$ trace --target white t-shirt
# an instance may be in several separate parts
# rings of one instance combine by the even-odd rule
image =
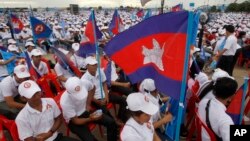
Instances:
[[[159,120],[160,119],[160,104],[159,103],[160,97],[158,94],[157,97],[155,97],[151,94],[147,93],[145,93],[146,95],[152,103],[158,107],[159,109],[153,116],[151,116],[153,122],[155,122]]]
[[[16,81],[14,77],[13,76],[9,76],[5,78],[0,82],[0,91],[1,89],[0,98],[0,102],[5,101],[4,98],[5,97],[12,96],[13,98],[19,94],[18,92],[18,88],[17,88],[19,85]]]
[[[92,76],[88,71],[81,77],[81,80],[87,79],[88,80],[92,83],[93,83],[93,84],[95,87],[96,88],[94,96],[95,99],[100,99],[105,98],[105,94],[102,86],[103,98],[101,94],[100,78],[98,71],[97,69],[96,76]],[[104,70],[100,70],[101,74],[102,83],[106,81],[106,77],[103,71]]]
[[[7,66],[5,65],[0,65],[0,77],[3,76],[7,76],[8,74]],[[0,59],[0,62],[4,62],[4,60],[2,59]]]
[[[61,113],[57,105],[53,99],[49,98],[42,98],[42,112],[36,110],[29,106],[28,102],[23,109],[20,112],[17,117],[15,121],[16,122],[19,136],[20,139],[23,140],[27,138],[32,136],[35,137],[40,134],[43,133],[47,133],[52,127],[55,121],[54,119],[58,117]],[[55,132],[51,137],[46,140],[47,141],[53,141],[57,136],[58,132]]]
[[[152,122],[153,121],[150,121],[147,123],[142,124],[142,125],[135,121],[134,118],[131,117],[126,123],[122,131],[120,136],[122,141],[153,141],[154,132],[154,128]]]
[[[209,108],[209,118],[211,126],[211,127],[217,136],[221,137],[223,140],[224,141],[229,141],[230,139],[230,125],[232,125],[234,124],[230,116],[225,112],[226,110],[226,108],[224,104],[223,104],[215,98],[212,98],[211,101]],[[210,99],[204,99],[199,103],[198,112],[198,113],[201,119],[205,124],[206,122],[206,111],[205,109],[209,100]],[[209,137],[205,130],[202,130],[202,140],[209,140]]]
[[[236,39],[235,35],[230,35],[227,39],[225,44],[224,49],[226,49],[228,50],[224,52],[223,55],[226,56],[235,55],[237,48],[237,37]]]
[[[32,60],[31,63],[34,69],[38,72],[40,76],[42,76],[46,74],[48,74],[48,68],[46,63],[42,61],[40,63],[38,68],[37,69],[33,62]]]

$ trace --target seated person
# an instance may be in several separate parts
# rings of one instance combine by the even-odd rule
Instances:
[[[20,84],[21,83],[26,80],[29,80],[30,76],[30,74],[26,66],[22,65],[19,65],[14,68],[14,74],[4,78],[0,84],[0,114],[2,114],[6,116],[6,117],[10,119],[14,119],[18,113],[25,105],[26,101],[19,95],[18,91],[18,87]]]
[[[29,141],[35,141],[33,140],[42,141],[78,141],[76,140],[71,138],[65,137],[61,134],[57,132],[57,131],[62,123],[61,113],[57,105],[53,99],[49,98],[41,98],[42,93],[40,88],[35,82],[31,80],[28,80],[21,83],[18,89],[19,93],[27,100],[27,102],[25,106],[20,112],[15,120],[17,127],[20,140]]]

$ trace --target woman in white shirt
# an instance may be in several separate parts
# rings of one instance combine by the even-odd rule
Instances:
[[[121,141],[160,141],[160,138],[155,134],[154,129],[151,118],[152,114],[153,115],[158,111],[158,107],[149,101],[148,97],[141,93],[133,93],[128,96],[126,101],[127,101],[129,111],[131,112],[131,116],[129,120],[126,123],[121,133],[120,138],[121,136]]]

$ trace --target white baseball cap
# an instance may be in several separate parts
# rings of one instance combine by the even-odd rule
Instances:
[[[68,79],[65,84],[66,91],[74,97],[78,99],[83,99],[87,97],[88,93],[84,86],[82,81],[77,77],[72,77],[68,78]]]
[[[13,39],[9,39],[8,42],[8,44],[16,44],[17,42]]]
[[[26,66],[24,65],[19,65],[15,67],[14,70],[14,75],[15,73],[17,77],[20,78],[25,78],[30,77],[30,74]]]
[[[154,80],[149,78],[145,79],[144,79],[140,85],[140,89],[139,87],[140,92],[144,93],[145,91],[146,90],[150,92],[155,90],[156,89]]]
[[[72,46],[72,48],[75,52],[79,50],[80,46],[80,44],[78,43],[73,43]]]
[[[88,57],[87,57],[85,61],[86,61],[86,64],[93,65],[97,64],[98,63],[96,59],[94,57],[90,56]]]
[[[38,49],[33,49],[31,52],[31,56],[40,56],[44,54]]]
[[[226,71],[219,69],[221,68],[216,68],[218,69],[215,69],[213,75],[212,76],[212,80],[215,81],[219,78],[226,77],[233,79],[235,79],[229,75]]]
[[[26,42],[25,47],[30,46],[36,47],[35,46],[35,44],[31,42]]]
[[[126,100],[128,105],[128,109],[131,111],[141,111],[147,114],[152,115],[153,115],[159,110],[157,106],[152,103],[148,98],[147,96],[141,93],[133,93],[129,94]]]
[[[19,52],[19,50],[17,46],[12,44],[8,46],[8,50],[10,51],[14,51]]]
[[[32,98],[32,96],[36,93],[41,91],[41,89],[36,82],[35,82],[31,80],[28,80],[23,82],[19,85],[18,90],[20,95],[23,96],[28,99]]]
[[[199,74],[195,76],[195,80],[198,81],[200,86],[202,86],[202,84],[208,81],[208,77],[205,73],[201,72]]]

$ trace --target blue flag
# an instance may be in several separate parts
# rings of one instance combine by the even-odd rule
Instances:
[[[146,19],[152,16],[152,11],[149,9],[148,9],[146,14],[143,19],[145,20]]]
[[[30,21],[32,29],[33,35],[36,38],[34,39],[43,38],[49,38],[50,34],[51,36],[52,31],[45,23],[34,17],[30,17]]]

